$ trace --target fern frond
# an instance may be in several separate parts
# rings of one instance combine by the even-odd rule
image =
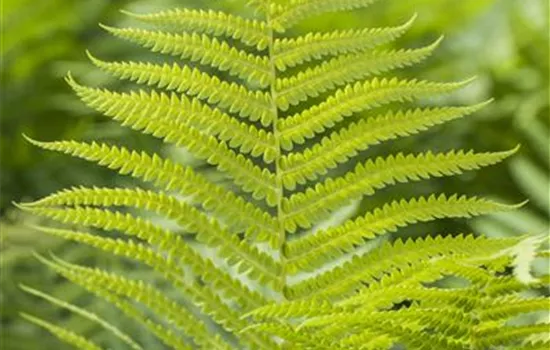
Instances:
[[[202,328],[203,322],[193,315],[187,314],[179,314],[181,306],[165,296],[155,288],[138,280],[132,280],[101,270],[82,267],[64,262],[62,267],[59,263],[54,268],[58,273],[91,291],[101,289],[136,300],[150,308],[160,310],[157,314],[182,319],[189,315],[194,318],[181,325],[182,329],[190,329],[186,333],[193,337],[205,337],[207,342],[216,349],[230,349],[218,334],[214,335],[207,330]],[[190,285],[179,285],[180,290],[194,302],[205,314],[210,316],[227,330],[241,329],[245,327],[244,321],[240,320],[238,313],[226,304],[208,288],[199,286],[195,283]],[[267,349],[272,349],[276,348],[273,341],[262,335],[255,332],[250,332],[238,338],[246,344]]]
[[[79,271],[86,271],[86,268],[75,265],[69,264],[64,261],[54,257],[55,263],[39,256],[37,258],[65,277],[113,305],[130,318],[141,324],[161,341],[168,346],[178,350],[191,350],[192,348],[181,340],[180,335],[176,335],[172,328],[169,328],[159,323],[154,321],[149,317],[144,314],[143,310],[136,305],[131,301],[119,296],[100,285],[95,285],[86,281],[76,282]]]
[[[317,316],[338,311],[340,310],[327,300],[317,299],[309,299],[305,300],[289,301],[281,303],[268,304],[245,315],[242,317],[252,317],[257,320],[267,320],[281,318],[297,318]]]
[[[491,329],[482,331],[476,334],[477,345],[480,346],[517,346],[521,344],[521,340],[534,334],[541,333],[547,334],[550,324],[544,323],[540,324],[521,326],[515,326],[495,327]]]
[[[313,68],[308,69],[294,76],[277,80],[276,84],[277,92],[277,105],[282,111],[286,110],[292,105],[297,105],[311,97],[317,97],[322,93],[348,83],[352,83],[368,77],[412,65],[420,62],[428,57],[440,43],[441,39],[424,48],[407,50],[406,49],[349,55],[339,57]]]
[[[329,12],[334,12],[345,11],[367,7],[379,0],[341,0],[336,2],[329,0],[291,0],[287,3],[278,5],[271,6],[271,14],[273,17],[273,25],[275,29],[282,32],[299,22],[307,18]]]
[[[320,231],[289,242],[285,249],[287,255],[289,272],[307,271],[319,267],[326,262],[336,258],[354,249],[356,245],[360,245],[367,239],[395,231],[399,228],[418,222],[424,222],[442,218],[457,217],[467,218],[476,215],[485,214],[501,210],[511,210],[517,206],[507,206],[491,201],[474,197],[459,196],[455,195],[448,197],[443,194],[439,196],[432,195],[427,198],[421,197],[408,200],[394,201],[374,210],[355,220],[350,220],[339,226],[324,231]]]
[[[21,204],[25,207],[29,208],[44,207],[67,206],[76,206],[129,207],[144,210],[151,211],[157,214],[176,221],[181,227],[191,233],[201,232],[205,228],[201,228],[208,219],[189,204],[172,196],[162,192],[148,191],[137,188],[133,189],[113,188],[95,188],[78,187],[60,191],[35,202]],[[212,218],[210,221],[215,222]]]
[[[266,237],[268,232],[277,232],[277,223],[271,216],[235,194],[209,182],[190,168],[181,166],[169,160],[163,159],[156,155],[150,156],[144,153],[131,152],[124,148],[93,143],[89,144],[74,142],[40,142],[28,139],[32,143],[42,148],[67,154],[90,161],[117,171],[121,174],[126,174],[152,183],[167,190],[176,190],[185,195],[193,195],[207,209],[211,210],[229,220],[231,224],[240,227],[246,226],[248,231]]]
[[[78,315],[90,321],[99,325],[114,335],[132,349],[137,350],[142,350],[142,347],[138,344],[129,336],[113,325],[96,314],[85,310],[77,306],[56,298],[50,295],[30,287],[24,285],[20,285],[20,288],[27,293],[34,296],[42,299],[52,304],[60,307]]]
[[[150,63],[134,62],[105,62],[98,59],[88,53],[89,58],[99,68],[112,74],[120,79],[125,79],[139,83],[187,94],[216,105],[251,121],[260,121],[264,127],[271,124],[274,118],[269,95],[260,91],[252,91],[239,84],[227,82],[203,72],[196,68],[183,67],[175,63],[162,65]],[[225,116],[223,121],[227,124],[235,123]],[[255,129],[251,127],[250,133],[256,134]],[[191,104],[182,97],[183,101]]]
[[[507,295],[501,297],[492,299],[488,301],[483,311],[479,315],[480,319],[484,321],[494,321],[507,319],[524,313],[535,312],[543,310],[550,313],[550,300],[544,297],[526,298],[513,295]]]
[[[350,336],[343,339],[337,344],[344,349],[354,348],[363,349],[386,349],[390,348],[395,343],[396,339],[388,335],[389,334],[378,333],[372,330],[367,330]]]
[[[102,350],[102,348],[97,345],[84,337],[77,334],[61,327],[55,325],[51,323],[25,313],[21,313],[21,317],[32,323],[45,329],[62,341],[79,349],[86,350]]]
[[[177,264],[182,263],[187,264],[195,275],[200,276],[203,281],[214,287],[227,298],[235,300],[246,310],[263,305],[267,301],[259,294],[252,291],[237,280],[233,278],[214,265],[210,260],[204,258],[176,237],[170,242],[170,246],[163,246],[153,237],[146,235],[139,237],[167,252],[166,257],[144,246],[128,241],[109,239],[85,233],[66,230],[37,227],[39,231],[69,240],[79,242],[116,255],[139,261],[146,264],[162,274],[179,278],[185,274]]]
[[[229,148],[225,142],[203,133],[198,129],[181,122],[177,119],[185,110],[175,95],[170,98],[164,94],[159,95],[145,96],[146,102],[141,102],[142,97],[136,94],[132,95],[115,95],[114,93],[105,91],[97,97],[97,91],[82,90],[83,100],[87,100],[90,105],[107,115],[127,126],[162,139],[178,146],[184,146],[192,152],[198,158],[205,159],[213,165],[217,165],[218,169],[228,174],[244,191],[252,193],[255,199],[266,199],[269,205],[274,205],[277,196],[275,177],[268,169],[257,166],[249,159]],[[235,137],[235,143],[240,144],[241,148],[251,151],[257,138],[250,134],[252,141],[239,140],[239,137]],[[237,123],[236,131],[240,129],[241,135],[246,135],[247,127]],[[207,124],[208,113],[201,118],[203,123]],[[262,147],[255,147],[254,153],[262,152]],[[147,103],[148,99],[160,101],[157,103]],[[273,159],[273,152],[266,151],[269,157]],[[157,106],[152,115],[149,108]],[[205,109],[200,106],[196,106],[200,111]],[[191,118],[188,123],[194,122]],[[259,130],[256,135],[260,135]]]
[[[281,158],[281,170],[287,179],[296,179],[296,183],[304,183],[308,180],[315,180],[320,175],[326,174],[328,170],[334,168],[339,164],[344,163],[362,151],[373,145],[396,138],[415,134],[426,130],[430,127],[463,117],[484,107],[488,102],[466,107],[450,107],[418,109],[387,113],[373,118],[364,119],[326,137],[312,147],[300,152],[291,153]],[[294,182],[287,180],[286,185],[292,188]]]
[[[173,233],[153,224],[149,221],[127,214],[94,208],[78,207],[61,209],[49,208],[30,208],[26,209],[34,214],[50,218],[62,222],[89,226],[105,230],[116,230],[134,236],[171,252],[165,259],[169,261],[178,256],[187,261],[191,260],[197,255],[191,253]],[[218,248],[219,254],[232,265],[237,264],[241,272],[245,272],[254,279],[258,279],[263,283],[276,286],[278,282],[278,265],[270,256],[227,232],[214,221],[201,214],[191,207],[182,204],[181,218],[192,222],[191,226],[197,230],[197,239],[202,242],[212,247]]]
[[[411,100],[415,98],[434,95],[455,90],[465,86],[469,81],[457,83],[437,83],[424,81],[391,79],[381,79],[375,78],[369,81],[355,83],[337,91],[323,103],[279,121],[278,127],[281,132],[281,145],[286,149],[291,149],[293,143],[303,144],[305,140],[313,137],[353,114],[392,102]]]
[[[488,103],[461,107],[406,107],[395,111],[392,105],[431,97],[459,89],[470,81],[448,83],[391,77],[389,72],[424,61],[442,40],[421,48],[381,51],[377,46],[394,41],[409,29],[416,16],[400,26],[289,34],[284,33],[297,23],[312,16],[367,7],[377,0],[246,0],[259,18],[247,18],[219,11],[182,9],[142,15],[127,13],[130,17],[157,29],[102,27],[112,34],[159,54],[152,62],[107,62],[88,55],[95,66],[119,79],[141,84],[142,88],[126,93],[81,86],[69,74],[66,80],[85,104],[127,127],[188,150],[190,154],[211,164],[215,175],[226,175],[231,181],[219,185],[189,167],[161,157],[106,144],[72,141],[50,142],[29,141],[39,147],[80,158],[154,185],[156,190],[75,187],[18,207],[35,215],[85,229],[35,227],[40,232],[84,245],[142,266],[159,277],[160,287],[100,269],[75,265],[57,258],[38,258],[62,276],[108,302],[171,349],[305,349],[326,350],[399,348],[422,349],[452,349],[506,347],[536,348],[548,344],[541,326],[523,316],[549,310],[548,298],[525,298],[522,291],[547,286],[549,276],[533,273],[532,267],[545,255],[542,236],[491,239],[449,235],[391,242],[388,234],[408,225],[444,218],[462,218],[515,208],[477,197],[429,195],[383,203],[379,207],[352,220],[345,220],[356,213],[356,202],[388,186],[437,177],[456,175],[500,162],[518,149],[492,153],[455,150],[445,153],[393,153],[373,157],[360,153],[380,143],[414,134],[473,113]],[[99,347],[75,333],[31,319],[70,344],[95,350]],[[94,321],[94,315],[34,291],[34,294]],[[175,231],[147,219],[151,213],[169,220]],[[140,346],[112,328],[133,350]]]
[[[140,21],[154,25],[160,28],[176,32],[196,32],[208,34],[215,36],[224,36],[239,40],[245,44],[256,47],[259,51],[265,49],[268,45],[270,38],[269,31],[265,22],[257,20],[252,20],[219,11],[208,11],[187,9],[182,9],[169,10],[151,14],[137,14],[126,11],[124,13]]]
[[[405,23],[397,27],[373,28],[368,28],[357,30],[336,31],[324,33],[311,33],[297,38],[287,39],[289,38],[275,40],[273,44],[273,56],[275,65],[280,71],[284,71],[289,67],[293,67],[297,65],[327,56],[331,56],[348,53],[355,53],[364,51],[385,43],[393,41],[403,35],[412,25],[416,18],[416,14]]]
[[[371,287],[363,289],[358,294],[340,302],[337,305],[350,311],[357,310],[371,310],[391,308],[395,304],[408,300],[420,301],[421,305],[440,306],[446,307],[455,306],[466,310],[474,308],[479,302],[476,289],[469,288],[445,289],[431,288],[427,288],[420,286],[416,286],[400,283],[396,285],[377,285],[376,283],[374,288]]]
[[[183,33],[175,34],[158,31],[153,31],[131,28],[117,28],[101,26],[106,30],[117,37],[133,42],[149,49],[153,52],[168,54],[217,68],[252,84],[259,84],[262,88],[267,85],[271,77],[268,58],[258,56],[230,47],[228,43],[203,35]]]
[[[142,281],[129,279],[121,276],[98,269],[87,268],[67,263],[64,267],[58,264],[51,263],[56,271],[63,276],[84,288],[92,291],[98,289],[106,291],[122,297],[137,301],[156,313],[170,320],[177,327],[193,338],[197,345],[209,346],[215,349],[230,349],[230,347],[223,341],[219,335],[215,336],[208,331],[205,324],[185,307],[170,299],[163,293],[152,285],[147,284]]]
[[[232,147],[238,147],[241,152],[250,153],[254,156],[262,155],[271,161],[275,152],[275,143],[273,134],[241,122],[218,110],[209,107],[194,99],[190,100],[183,96],[178,96],[173,93],[169,95],[153,91],[149,93],[142,91],[129,94],[85,87],[78,84],[69,76],[68,81],[84,103],[90,107],[136,130],[141,130],[172,142],[179,142],[176,137],[190,133],[195,129],[206,135],[216,136],[223,141],[229,141]],[[164,130],[171,127],[172,134]]]
[[[386,243],[369,253],[355,256],[344,264],[326,272],[290,286],[287,290],[288,295],[293,299],[315,296],[322,297],[343,297],[363,283],[367,283],[374,280],[394,268],[421,263],[425,261],[433,261],[433,258],[444,256],[474,257],[478,255],[489,257],[520,242],[522,238],[496,239],[475,238],[472,236],[442,237],[402,241],[398,240],[393,244]]]
[[[467,170],[471,170],[497,163],[516,152],[517,148],[509,151],[490,153],[480,153],[457,151],[435,154],[428,152],[415,155],[407,155],[399,154],[385,158],[378,158],[356,166],[355,170],[339,178],[330,178],[323,182],[283,200],[285,227],[290,233],[296,231],[297,227],[309,228],[314,223],[325,217],[327,213],[365,195],[371,195],[377,190],[397,182],[417,181],[423,179],[460,174]]]

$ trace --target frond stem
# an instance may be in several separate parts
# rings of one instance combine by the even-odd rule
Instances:
[[[266,14],[266,19],[269,36],[268,48],[269,52],[270,84],[271,106],[274,118],[272,129],[274,135],[276,148],[275,167],[276,185],[277,197],[276,204],[278,228],[278,236],[276,240],[278,245],[279,255],[281,268],[279,277],[281,289],[286,285],[286,259],[284,249],[286,239],[283,208],[282,206],[284,195],[283,177],[284,173],[281,166],[282,154],[281,141],[281,134],[278,128],[278,123],[279,113],[277,103],[277,93],[276,89],[277,75],[277,70],[275,60],[276,57],[274,47],[274,29],[272,15],[269,11]],[[286,297],[281,292],[283,299]]]

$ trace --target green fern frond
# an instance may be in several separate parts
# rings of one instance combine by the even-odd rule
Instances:
[[[467,107],[451,107],[418,109],[388,113],[368,119],[364,119],[326,137],[312,147],[300,152],[289,153],[281,158],[281,169],[286,177],[296,178],[298,183],[316,179],[318,175],[324,175],[330,169],[334,168],[339,164],[344,163],[359,153],[376,144],[396,138],[415,134],[425,130],[432,126],[444,123],[470,114],[485,106],[489,102]]]
[[[130,28],[114,28],[106,26],[102,26],[105,30],[118,37],[140,45],[152,51],[184,58],[207,66],[211,66],[251,83],[259,84],[261,86],[266,86],[270,80],[269,62],[267,58],[258,56],[230,47],[228,43],[203,35],[183,33],[175,34],[158,31],[152,31]]]
[[[116,230],[147,241],[151,244],[157,245],[159,248],[171,251],[164,259],[171,260],[176,256],[184,257],[186,261],[193,260],[189,250],[182,247],[181,240],[172,233],[147,221],[128,214],[93,208],[79,207],[66,209],[44,208],[35,208],[25,209],[32,213],[53,219],[61,222],[88,226],[106,230]],[[181,219],[192,222],[191,227],[197,229],[197,240],[218,249],[220,255],[228,260],[232,265],[237,264],[242,272],[246,272],[249,276],[264,283],[277,286],[278,265],[270,256],[243,242],[236,236],[230,235],[214,221],[209,219],[191,207],[182,205]]]
[[[400,227],[419,222],[424,222],[442,218],[470,217],[476,215],[480,215],[502,210],[511,210],[517,206],[507,206],[480,198],[453,195],[449,197],[443,195],[437,196],[433,195],[428,198],[421,197],[417,199],[395,201],[374,210],[357,219],[348,221],[340,226],[324,231],[319,231],[313,234],[289,242],[286,248],[289,272],[307,271],[318,268],[325,262],[338,257],[350,251],[368,239],[395,231]]]
[[[431,45],[423,48],[410,50],[397,50],[377,52],[369,52],[362,54],[343,56],[324,63],[314,68],[310,68],[291,77],[277,80],[276,84],[277,92],[277,105],[282,111],[286,110],[292,105],[297,105],[311,97],[317,97],[322,93],[340,86],[357,81],[370,76],[377,75],[397,69],[406,67],[420,62],[428,57],[441,42],[441,38]]]
[[[162,29],[166,29],[175,32],[198,32],[216,36],[224,36],[239,40],[248,45],[256,47],[259,51],[265,49],[268,45],[270,37],[268,27],[264,21],[252,20],[219,11],[209,11],[185,9],[174,9],[146,15],[131,13],[127,11],[122,12],[145,23],[154,25]]]
[[[28,212],[72,226],[92,228],[94,232],[38,227],[39,232],[59,237],[144,266],[166,283],[155,285],[103,270],[71,264],[55,257],[41,260],[62,276],[108,302],[171,349],[452,349],[501,347],[534,349],[548,344],[541,325],[526,319],[514,326],[516,318],[550,310],[547,297],[524,298],[524,291],[548,286],[548,276],[533,275],[530,267],[546,256],[541,236],[524,236],[502,239],[452,235],[394,241],[390,234],[408,225],[444,218],[464,218],[522,206],[510,206],[470,195],[424,195],[382,203],[373,211],[340,214],[346,206],[385,187],[437,177],[452,176],[500,162],[517,151],[481,152],[454,150],[444,153],[396,153],[364,157],[364,151],[377,144],[423,132],[434,126],[473,114],[489,102],[460,107],[410,107],[413,101],[455,91],[472,81],[449,83],[391,77],[389,72],[424,61],[435,51],[441,39],[426,47],[389,50],[377,47],[396,40],[410,28],[416,16],[396,27],[286,34],[295,24],[318,14],[365,8],[377,0],[248,0],[257,17],[247,18],[225,12],[183,9],[147,14],[129,14],[132,18],[157,29],[103,27],[112,34],[159,54],[154,62],[106,62],[88,54],[93,64],[115,77],[146,87],[123,93],[80,85],[69,74],[66,80],[85,104],[127,127],[185,149],[195,157],[206,161],[231,180],[219,185],[189,167],[157,155],[104,144],[73,141],[40,142],[27,139],[36,146],[86,160],[156,186],[154,190],[114,188],[74,187],[18,207]],[[99,348],[84,337],[32,317],[28,318],[71,345],[86,349]],[[145,218],[151,213],[167,219],[178,229],[168,229]],[[94,320],[92,316],[45,296],[47,300]],[[137,350],[141,344],[126,342]]]
[[[283,4],[277,5],[273,4],[271,8],[271,12],[274,29],[280,31],[284,31],[299,22],[307,18],[329,12],[334,12],[345,11],[367,7],[379,0],[343,0],[336,2],[329,0],[290,0]]]
[[[524,313],[535,312],[542,310],[550,310],[550,299],[542,297],[532,298],[525,298],[507,295],[502,297],[490,300],[484,311],[480,313],[480,320],[502,320],[509,319],[514,316],[517,316]]]
[[[246,203],[242,198],[238,197],[233,193],[211,183],[196,173],[190,168],[181,166],[167,159],[163,159],[156,155],[150,156],[144,153],[131,152],[124,148],[112,147],[95,143],[90,144],[74,142],[40,142],[28,139],[34,144],[45,149],[64,153],[90,161],[117,171],[122,174],[127,174],[154,184],[167,190],[176,190],[185,195],[195,195],[204,208],[211,210],[229,220],[234,226],[238,223],[246,225],[247,230],[265,237],[270,232],[277,232],[277,225],[271,216],[250,203]]]
[[[122,297],[128,297],[146,306],[157,314],[167,318],[177,327],[189,334],[193,336],[195,342],[199,345],[210,346],[214,349],[230,349],[224,343],[220,337],[209,333],[204,323],[190,312],[187,308],[166,297],[161,291],[151,285],[147,284],[142,281],[128,279],[124,277],[98,269],[86,268],[70,264],[63,266],[57,264],[53,266],[59,274],[89,290],[100,289]]]
[[[102,350],[99,346],[92,342],[88,340],[84,337],[48,322],[36,317],[30,315],[22,312],[21,316],[28,321],[36,325],[45,329],[62,341],[67,343],[79,349],[86,350]]]
[[[386,243],[379,248],[370,253],[355,256],[344,264],[333,269],[290,286],[286,291],[288,296],[293,299],[315,296],[324,297],[337,297],[341,298],[354,290],[358,289],[361,284],[371,282],[394,269],[423,263],[423,261],[445,256],[475,257],[476,255],[489,256],[496,254],[504,249],[512,247],[522,240],[517,238],[490,240],[469,236],[459,237],[441,237],[402,241],[398,240],[393,244]]]
[[[157,315],[171,318],[176,322],[182,322],[176,326],[188,331],[184,333],[200,339],[202,339],[209,344],[205,347],[211,346],[215,349],[229,349],[219,335],[211,334],[202,321],[185,308],[167,297],[158,289],[139,280],[133,280],[98,269],[92,269],[66,263],[58,264],[53,267],[61,275],[93,292],[97,289],[112,293],[116,295],[128,297],[145,305],[149,308],[158,310]],[[204,313],[210,316],[220,324],[231,329],[239,329],[244,328],[244,321],[239,319],[239,315],[236,311],[231,309],[211,290],[195,283],[190,285],[178,285],[183,294],[189,296],[196,306],[200,307]],[[243,342],[268,349],[274,348],[274,343],[266,337],[251,331],[243,337]]]
[[[309,228],[314,223],[325,217],[329,212],[365,195],[371,195],[378,189],[400,182],[416,181],[433,177],[439,177],[460,174],[467,170],[472,170],[497,163],[516,152],[517,148],[509,151],[494,153],[476,153],[463,151],[434,154],[430,152],[413,155],[404,155],[400,153],[385,159],[380,157],[375,160],[369,160],[363,164],[358,164],[354,170],[341,177],[335,178],[330,178],[325,181],[283,200],[285,230],[295,232],[298,227]],[[284,178],[283,181],[288,188],[293,188],[297,180],[293,178]]]
[[[517,346],[521,345],[523,339],[538,333],[547,334],[550,324],[546,323],[541,324],[522,326],[517,326],[495,327],[492,329],[482,331],[477,334],[478,346]]]
[[[226,143],[204,133],[187,123],[193,124],[193,117],[185,123],[178,122],[179,116],[186,111],[185,104],[174,95],[170,98],[165,95],[158,95],[144,96],[143,92],[139,95],[117,95],[111,92],[104,91],[98,96],[97,91],[86,89],[82,90],[76,87],[83,100],[107,115],[127,126],[162,139],[178,146],[185,146],[198,158],[206,159],[210,163],[216,165],[221,171],[225,172],[240,186],[247,192],[252,192],[255,199],[266,199],[269,205],[275,205],[276,192],[275,175],[266,169],[262,169],[256,165],[249,159],[231,150]],[[240,144],[242,150],[249,150],[255,153],[262,152],[262,148],[257,145],[253,151],[253,142],[241,140],[238,137],[234,139],[236,144]],[[207,118],[216,113],[206,113],[201,118],[205,128],[208,123]],[[247,126],[237,125],[242,135],[254,135],[246,133]],[[268,156],[272,158],[274,153],[268,152]],[[206,110],[199,105],[196,109]],[[149,108],[155,108],[152,115]],[[221,120],[219,125],[224,124]],[[254,127],[250,127],[252,132]]]
[[[132,349],[137,350],[142,350],[142,347],[138,344],[129,336],[107,321],[95,314],[85,310],[77,306],[56,298],[50,295],[35,289],[21,284],[20,288],[27,293],[67,310],[101,326],[122,341]]]
[[[375,78],[366,82],[359,82],[338,90],[325,101],[302,112],[279,121],[278,127],[281,132],[281,145],[286,149],[291,149],[293,144],[303,144],[305,140],[313,137],[331,127],[345,118],[357,113],[392,102],[402,102],[415,98],[434,95],[459,89],[467,84],[469,80],[458,83],[437,83],[424,81],[391,79],[381,79]]]
[[[88,53],[89,58],[99,68],[112,74],[120,79],[134,81],[139,84],[144,84],[186,94],[216,105],[251,121],[261,121],[263,126],[269,126],[273,121],[274,117],[269,94],[258,91],[252,91],[241,85],[227,82],[203,72],[196,68],[182,67],[175,63],[171,65],[166,64],[160,65],[149,63],[123,62],[105,62],[98,59]],[[202,114],[213,114],[215,110],[211,110],[197,103],[192,103],[181,96],[183,108],[195,108],[195,113],[200,113],[202,108]],[[228,116],[223,116],[223,122],[227,124],[236,122],[231,120]],[[253,135],[255,128],[250,127],[250,131]],[[90,90],[88,100],[93,97]],[[259,132],[266,133],[263,129]],[[216,114],[223,115],[218,111]]]
[[[397,27],[383,28],[367,28],[360,30],[335,31],[326,33],[311,33],[301,37],[289,39],[278,39],[273,42],[273,53],[275,66],[281,71],[285,71],[287,68],[296,66],[315,59],[320,59],[326,56],[332,56],[342,54],[363,52],[376,46],[393,41],[403,35],[413,24],[417,16],[415,15],[405,23]]]

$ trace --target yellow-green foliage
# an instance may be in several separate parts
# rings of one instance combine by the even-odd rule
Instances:
[[[103,26],[109,33],[164,55],[177,56],[177,63],[107,62],[88,54],[98,69],[148,88],[123,93],[83,86],[69,75],[68,83],[85,104],[128,127],[182,147],[212,165],[232,180],[234,187],[213,182],[197,171],[168,159],[113,145],[73,141],[43,142],[28,139],[39,147],[81,158],[155,185],[157,189],[74,187],[20,207],[29,212],[83,229],[37,228],[43,232],[150,266],[180,293],[177,299],[150,281],[135,280],[103,270],[71,264],[56,257],[40,259],[64,277],[109,302],[172,349],[381,349],[399,345],[412,349],[547,348],[549,344],[547,324],[510,322],[522,314],[548,311],[549,299],[522,295],[523,290],[543,286],[549,279],[529,273],[543,239],[526,236],[498,239],[460,235],[391,242],[388,235],[403,226],[445,218],[464,218],[516,207],[477,197],[454,194],[438,194],[397,200],[340,224],[320,226],[335,211],[386,186],[464,173],[502,161],[517,151],[483,152],[457,150],[441,153],[395,153],[357,161],[362,152],[380,143],[408,136],[474,113],[484,106],[409,107],[415,100],[460,89],[468,83],[409,80],[392,76],[395,70],[423,61],[435,50],[440,40],[423,48],[385,51],[378,46],[396,40],[413,25],[415,17],[397,26],[317,33],[287,34],[294,24],[317,14],[365,8],[376,0],[261,0],[249,2],[259,17],[253,20],[229,13],[181,9],[149,15],[127,14],[156,29],[116,28]],[[136,350],[140,345],[98,316],[24,286],[24,290],[100,324]],[[98,349],[102,345],[27,314],[26,319],[43,327],[64,341],[83,349]],[[146,211],[171,219],[195,239],[167,229],[135,213]],[[120,233],[116,236],[86,231],[84,227]]]

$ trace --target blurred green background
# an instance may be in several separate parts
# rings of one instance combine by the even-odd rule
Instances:
[[[69,139],[114,141],[130,147],[183,156],[149,138],[127,130],[85,108],[71,93],[63,78],[69,70],[82,82],[95,86],[123,87],[95,69],[86,58],[85,49],[107,60],[146,60],[151,56],[145,51],[110,37],[96,24],[125,25],[129,20],[118,11],[123,8],[136,12],[152,12],[178,6],[197,7],[211,5],[229,10],[242,6],[243,1],[232,0],[211,2],[184,0],[115,1],[103,0],[3,0],[2,5],[2,74],[0,140],[1,179],[0,188],[1,271],[0,312],[1,319],[0,348],[5,350],[56,349],[64,348],[51,337],[43,337],[42,331],[22,321],[18,316],[19,311],[28,311],[50,320],[56,320],[94,338],[108,337],[96,328],[22,292],[17,285],[22,283],[45,290],[60,298],[99,310],[116,324],[117,315],[101,302],[90,298],[79,289],[60,280],[32,257],[32,251],[60,253],[69,260],[120,269],[138,277],[155,278],[147,272],[95,254],[92,250],[61,242],[34,232],[25,225],[36,221],[15,211],[11,202],[32,200],[69,186],[77,185],[130,186],[129,180],[84,162],[38,150],[24,141],[22,133],[41,140]],[[529,202],[521,210],[468,221],[444,220],[403,230],[400,235],[414,236],[435,233],[475,232],[495,236],[548,232],[549,211],[549,37],[547,0],[388,0],[352,14],[322,16],[301,24],[297,30],[398,25],[418,13],[415,27],[394,45],[416,47],[430,42],[444,33],[445,40],[434,56],[425,62],[400,74],[438,80],[459,80],[476,75],[477,80],[467,88],[435,102],[458,104],[476,103],[493,97],[497,100],[476,115],[435,128],[431,131],[376,148],[374,152],[436,150],[459,148],[496,151],[522,145],[520,153],[506,163],[458,177],[395,187],[355,205],[350,211],[373,207],[398,194],[405,197],[433,192],[478,194],[496,198],[508,203]],[[155,344],[145,335],[138,335],[143,344]],[[114,340],[104,339],[111,349],[118,349]]]

